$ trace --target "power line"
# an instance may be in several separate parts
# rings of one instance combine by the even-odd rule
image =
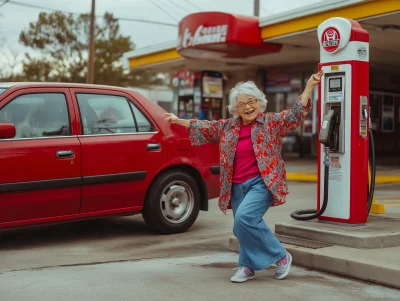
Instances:
[[[190,11],[187,10],[182,7],[176,3],[172,0],[168,3],[171,4],[178,8],[186,14],[190,14]]]
[[[159,0],[160,1],[156,3],[159,3],[165,10],[165,11],[163,10],[164,13],[167,13],[167,11],[169,12],[168,16],[172,18],[173,16],[174,20],[176,20],[175,17],[179,18],[180,20],[182,13],[182,12],[178,10],[178,9],[182,10],[179,6],[177,7],[169,6],[175,4],[171,1],[164,1],[161,5],[161,0]],[[183,12],[186,16],[186,12],[185,11]],[[156,4],[153,2],[152,2],[152,4]],[[153,0],[149,0],[151,1],[154,1]],[[159,8],[159,6],[156,7]],[[155,0],[156,1],[158,0]]]
[[[4,2],[0,4],[0,8],[9,2],[11,0],[5,0]]]
[[[53,8],[41,6],[14,1],[6,0],[10,4],[32,8],[51,11],[58,11],[64,13],[75,15],[81,15],[81,13],[76,13],[68,11],[61,10]],[[115,19],[123,21],[137,22],[144,23],[154,24],[167,26],[176,27],[179,25],[165,22],[154,21],[141,19],[131,18],[123,18],[115,17]],[[103,16],[96,16],[96,18],[103,18]],[[2,3],[3,6],[6,3]]]
[[[9,3],[14,5],[27,7],[32,8],[47,10],[52,11],[59,11],[65,13],[77,14],[78,13],[74,13],[57,9],[47,7],[36,5],[24,3],[16,1],[11,1],[9,0]]]
[[[196,5],[192,3],[188,0],[184,0],[185,2],[192,6],[201,11],[203,11],[203,9]]]
[[[178,25],[177,24],[169,23],[164,22],[152,21],[141,19],[126,18],[122,17],[123,18],[117,17],[115,19],[123,21],[139,22],[146,23],[162,25],[167,26],[174,27],[178,27]],[[96,16],[96,18],[102,18],[102,16]]]
[[[150,0],[150,2],[154,4],[156,6],[166,14],[176,21],[178,22],[177,18],[176,20],[175,17],[175,16],[171,14],[160,5],[159,6],[158,2],[155,1],[157,0]]]

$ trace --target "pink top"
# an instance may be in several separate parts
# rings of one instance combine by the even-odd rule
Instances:
[[[238,143],[237,146],[233,166],[233,174],[232,183],[242,183],[252,178],[260,175],[260,173],[252,143],[251,136],[252,122],[251,124],[245,125],[241,124]]]

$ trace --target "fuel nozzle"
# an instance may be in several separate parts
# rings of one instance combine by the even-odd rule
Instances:
[[[327,147],[331,146],[330,145],[330,138],[332,130],[332,126],[334,122],[335,112],[335,110],[331,109],[330,109],[326,115],[324,117],[321,128],[320,133],[319,141]]]
[[[334,119],[334,123],[340,124],[340,107],[334,107],[333,109],[334,113],[333,115]]]

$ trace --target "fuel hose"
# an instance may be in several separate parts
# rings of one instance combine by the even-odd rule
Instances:
[[[322,206],[320,210],[312,209],[298,210],[291,213],[291,216],[293,219],[305,221],[306,220],[310,220],[318,217],[322,215],[326,209],[326,208],[328,204],[329,174],[330,160],[329,151],[329,147],[325,147],[324,168],[324,195],[323,202]]]
[[[371,171],[370,184],[369,182],[368,193],[368,204],[367,202],[368,207],[367,216],[369,215],[371,208],[373,200],[375,185],[376,168],[375,157],[374,139],[373,138],[372,130],[369,130],[369,162]]]
[[[329,168],[330,162],[329,151],[329,147],[325,147],[324,168],[324,197],[322,206],[320,210],[312,209],[299,210],[292,212],[290,216],[294,219],[304,221],[313,219],[318,217],[322,215],[326,209],[328,202],[329,176]],[[369,162],[371,169],[371,178],[368,185],[367,190],[368,194],[367,203],[367,216],[369,215],[371,208],[373,200],[375,185],[376,168],[374,143],[372,131],[370,128],[369,133]]]

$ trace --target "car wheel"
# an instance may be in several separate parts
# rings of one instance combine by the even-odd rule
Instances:
[[[171,171],[163,174],[156,179],[151,186],[147,195],[144,206],[143,215],[145,222],[154,229],[164,234],[172,234],[184,232],[190,228],[198,217],[200,205],[200,194],[199,189],[194,179],[185,172]]]

